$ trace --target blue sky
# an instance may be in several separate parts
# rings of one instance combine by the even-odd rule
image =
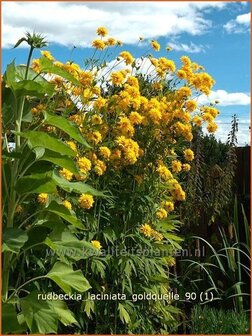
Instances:
[[[50,43],[48,48],[58,60],[65,61],[70,59],[82,65],[84,59],[92,54],[90,42],[95,36],[96,27],[105,25],[109,30],[112,36],[125,42],[122,50],[128,50],[136,57],[142,56],[147,48],[145,43],[140,47],[138,42],[139,36],[143,36],[146,40],[157,39],[164,50],[154,56],[167,56],[174,60],[179,67],[179,56],[187,55],[193,60],[203,65],[216,81],[211,99],[218,99],[220,103],[219,108],[221,113],[218,119],[219,129],[216,136],[225,141],[230,128],[231,116],[236,113],[240,122],[238,136],[239,144],[243,145],[250,142],[249,124],[250,120],[250,2],[245,2],[168,2],[106,2],[49,2],[3,2],[2,9],[3,26],[2,33],[2,72],[15,57],[17,63],[25,63],[27,55],[27,48],[12,49],[13,45],[28,30],[43,33]],[[168,55],[165,50],[166,45],[170,45],[174,48]],[[73,45],[78,46],[71,55]]]

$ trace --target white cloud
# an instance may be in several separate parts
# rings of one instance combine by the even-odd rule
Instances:
[[[173,50],[179,51],[183,51],[189,53],[196,53],[205,52],[205,50],[207,47],[208,46],[198,45],[197,45],[191,42],[190,44],[178,43],[169,43],[168,47],[169,46],[172,47]]]
[[[249,32],[251,12],[243,14],[237,16],[235,19],[231,20],[224,25],[224,27],[228,33],[240,33]]]
[[[191,35],[199,35],[205,33],[211,26],[212,22],[206,19],[204,13],[213,10],[220,10],[228,5],[224,2],[215,1],[203,2],[161,2],[157,1],[144,3],[140,2],[124,2],[126,3],[100,2],[42,2],[38,1],[30,2],[24,2],[4,1],[2,7],[2,46],[8,48],[12,47],[20,37],[22,37],[26,30],[39,32],[45,34],[50,42],[57,43],[68,46],[87,46],[94,37],[97,26],[104,25],[109,29],[111,35],[127,43],[137,43],[139,36],[143,36],[148,39],[155,38],[162,36],[169,38],[183,33],[187,33]]]
[[[215,90],[217,91],[212,91],[210,95],[207,97],[208,96],[202,94],[198,97],[198,101],[200,104],[204,104],[218,100],[220,106],[244,105],[250,105],[250,95],[246,93],[241,92],[229,93],[227,91],[223,90]]]

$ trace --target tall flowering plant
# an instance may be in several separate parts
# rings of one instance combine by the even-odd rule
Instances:
[[[82,67],[72,62],[63,63],[56,61],[49,51],[42,50],[40,58],[31,60],[32,50],[44,44],[32,44],[32,39],[41,37],[28,35],[24,40],[32,46],[26,67],[9,64],[3,79],[3,107],[4,113],[3,136],[4,161],[3,172],[5,193],[4,208],[4,304],[14,322],[11,327],[6,327],[8,332],[28,331],[34,333],[54,333],[72,330],[83,333],[168,333],[178,324],[180,311],[174,307],[172,300],[140,300],[132,303],[132,294],[150,293],[160,295],[169,293],[169,269],[175,265],[174,250],[180,249],[181,239],[176,232],[180,223],[176,214],[176,205],[187,199],[180,178],[189,171],[194,154],[190,147],[194,130],[206,122],[209,133],[218,129],[213,119],[219,114],[214,105],[199,106],[196,98],[201,94],[209,94],[214,83],[212,77],[204,71],[203,67],[193,62],[187,56],[182,56],[180,68],[176,68],[174,61],[165,57],[155,57],[148,52],[157,52],[161,49],[157,41],[150,41],[150,48],[145,57],[136,60],[127,50],[114,55],[123,43],[109,36],[106,28],[100,26],[97,30],[98,38],[92,42],[95,54]],[[83,300],[72,302],[70,311],[63,301],[39,301],[36,294],[49,291],[80,292]],[[126,299],[111,301],[90,299],[91,294],[114,294],[125,293]],[[52,324],[45,324],[35,312],[38,305],[51,320]],[[19,265],[25,265],[24,272],[19,273]],[[62,318],[59,308],[66,312]],[[14,141],[14,150],[9,148]],[[14,108],[14,118],[10,112]],[[34,312],[31,318],[29,311]]]

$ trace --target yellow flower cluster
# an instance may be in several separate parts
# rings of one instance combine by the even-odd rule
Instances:
[[[68,180],[99,180],[102,175],[111,174],[112,177],[116,171],[116,176],[126,171],[133,178],[135,188],[141,188],[153,181],[156,188],[160,188],[160,197],[157,202],[156,221],[165,219],[174,210],[177,201],[184,201],[186,197],[185,192],[179,182],[179,176],[191,170],[190,162],[194,159],[194,153],[189,147],[193,137],[193,131],[206,124],[208,132],[215,132],[218,126],[214,121],[220,112],[213,105],[207,106],[202,106],[193,98],[200,94],[209,94],[214,84],[213,78],[207,74],[202,66],[192,61],[186,56],[181,56],[181,66],[177,70],[173,60],[164,57],[156,58],[149,56],[150,66],[150,73],[142,74],[139,70],[143,64],[139,64],[128,51],[121,51],[115,58],[115,64],[109,72],[105,63],[97,68],[93,66],[84,70],[76,63],[70,62],[63,63],[56,61],[50,53],[43,51],[43,56],[50,60],[54,65],[68,72],[78,81],[79,86],[56,75],[51,82],[60,93],[62,88],[66,94],[60,108],[66,110],[71,110],[67,119],[73,122],[91,146],[90,148],[79,145],[73,139],[64,139],[65,143],[76,152],[75,161],[80,173],[76,175],[64,168],[60,169],[59,173]],[[107,37],[108,31],[104,26],[97,29],[98,38],[92,42],[93,47],[106,55],[105,48],[123,44],[112,37]],[[162,235],[156,231],[148,224],[143,224],[139,231],[146,236],[158,240],[163,240]],[[90,210],[95,202],[90,194],[82,194],[79,198],[79,207]],[[31,111],[37,118],[41,117],[44,106],[34,106]],[[47,204],[47,194],[40,194],[37,201],[41,204]],[[32,68],[37,72],[41,71],[39,59],[32,62]],[[160,51],[160,44],[156,41],[151,41],[150,46],[156,51]],[[66,200],[62,202],[70,211],[72,207],[70,202]],[[167,82],[167,75],[172,74],[173,78]]]
[[[140,149],[138,143],[131,139],[125,137],[125,136],[121,136],[117,138],[116,137],[116,142],[119,147],[122,151],[124,164],[134,164],[137,160],[140,154]]]
[[[163,235],[155,230],[148,224],[144,224],[140,227],[139,231],[145,235],[145,236],[149,238],[153,238],[158,241],[164,240],[163,239]]]
[[[79,198],[79,204],[81,208],[88,209],[92,208],[94,201],[93,196],[88,194],[82,194]]]

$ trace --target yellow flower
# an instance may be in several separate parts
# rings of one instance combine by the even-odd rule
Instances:
[[[183,151],[185,159],[188,161],[192,161],[194,158],[194,152],[190,149],[186,149]]]
[[[81,208],[88,209],[92,208],[94,201],[93,196],[88,194],[83,194],[79,197],[79,201],[78,199]]]
[[[45,108],[45,105],[43,104],[38,104],[37,106],[32,108],[31,111],[32,114],[34,115],[38,115],[42,113]]]
[[[213,121],[214,119],[214,117],[209,113],[207,112],[203,114],[202,119],[205,121],[209,122],[209,123]]]
[[[163,235],[160,233],[154,230],[153,229],[151,235],[155,240],[159,241],[162,241],[163,239]]]
[[[185,172],[190,171],[191,167],[190,164],[183,164],[182,167],[183,171],[187,171]]]
[[[63,63],[58,61],[55,61],[53,64],[58,67],[63,67]]]
[[[95,131],[91,133],[88,136],[89,140],[93,142],[95,144],[97,144],[102,141],[102,136],[100,132],[99,131]]]
[[[175,200],[180,201],[184,201],[185,199],[185,193],[180,185],[178,183],[174,185],[174,190],[173,188],[172,194]]]
[[[40,73],[41,71],[40,60],[38,59],[34,59],[32,62],[32,68],[35,72]]]
[[[185,97],[189,97],[191,95],[191,91],[189,87],[187,87],[183,86],[185,87],[181,87],[177,90],[177,94],[180,96]]]
[[[173,211],[174,209],[174,203],[170,201],[164,201],[166,202],[162,202],[162,206],[169,212]]]
[[[167,214],[168,215],[166,210],[164,208],[160,208],[156,213],[156,217],[159,219],[162,219],[167,218]]]
[[[106,99],[101,97],[98,97],[94,103],[94,108],[99,109],[103,108],[106,104]]]
[[[77,152],[77,148],[76,144],[72,141],[67,141],[66,143],[73,151]]]
[[[157,108],[152,108],[148,113],[150,118],[154,124],[159,124],[160,121],[162,117],[162,115],[159,109]]]
[[[38,202],[43,205],[47,203],[48,198],[48,194],[46,193],[42,193],[38,195],[37,198]]]
[[[128,136],[133,136],[134,132],[134,128],[132,124],[131,123],[130,119],[129,119],[126,117],[120,117],[119,122],[118,122],[116,127],[119,132],[123,135]]]
[[[123,58],[125,62],[126,65],[129,65],[133,63],[134,59],[132,55],[128,52],[126,51],[124,51],[120,53],[119,56]]]
[[[85,117],[77,114],[74,114],[72,115],[67,119],[74,122],[79,126],[81,126],[83,122]]]
[[[160,59],[159,57],[158,63],[158,67],[163,71],[169,71],[174,72],[176,68],[175,65],[175,63],[171,60],[166,59],[168,58],[162,57]]]
[[[72,204],[67,200],[64,200],[63,203],[64,206],[69,210],[73,209],[72,208]]]
[[[123,151],[125,162],[125,164],[130,164],[128,165],[134,164],[137,160],[140,154],[140,150],[139,146],[137,142],[131,139],[129,139],[124,136],[121,136],[116,138],[116,142]]]
[[[172,178],[173,177],[171,172],[170,171],[166,166],[161,164],[161,165],[158,166],[156,170],[161,178],[165,181],[166,181]]]
[[[207,128],[208,132],[213,133],[217,130],[218,127],[216,123],[212,122],[210,122],[207,126]]]
[[[129,119],[133,125],[137,125],[141,124],[144,118],[145,117],[141,116],[138,112],[134,112],[134,111],[130,113],[129,118]]]
[[[80,71],[79,74],[79,80],[82,85],[86,87],[91,85],[93,81],[93,74],[89,71]]]
[[[206,106],[202,108],[204,109],[203,110],[208,113],[212,115],[214,119],[216,117],[218,117],[216,116],[220,113],[219,112],[216,108],[212,107]]]
[[[70,181],[72,179],[73,175],[74,174],[70,171],[64,168],[59,171],[60,175],[64,177],[66,179]]]
[[[108,34],[108,30],[104,27],[98,27],[97,30],[97,35],[104,37],[105,36]]]
[[[102,123],[102,118],[98,115],[96,114],[92,116],[91,120],[92,124],[97,125],[103,124]]]
[[[97,49],[102,50],[106,47],[106,45],[104,41],[102,40],[97,39],[92,41],[92,46]]]
[[[177,77],[182,80],[183,80],[187,78],[187,75],[185,71],[183,70],[178,70],[176,74],[177,74]]]
[[[127,79],[127,84],[128,84],[133,87],[139,88],[139,83],[137,78],[133,76],[129,76]]]
[[[139,229],[141,233],[142,233],[147,237],[151,237],[152,232],[153,230],[149,224],[144,224],[142,225],[141,225],[140,229]]]
[[[182,63],[184,63],[186,65],[190,65],[191,63],[191,61],[189,57],[187,56],[182,56],[180,59]]]
[[[41,114],[41,110],[40,112],[36,107],[32,107],[34,108],[31,108],[31,113],[35,116]]]
[[[94,248],[95,246],[95,248],[100,250],[102,247],[102,246],[99,241],[95,240],[92,240],[91,243],[93,246]]]
[[[116,40],[113,38],[108,38],[106,42],[106,45],[111,46],[117,45],[116,44]]]
[[[119,72],[113,72],[111,75],[112,84],[118,86],[122,84],[125,78],[125,77],[121,71],[117,71]]]
[[[177,160],[173,160],[172,163],[172,171],[176,173],[178,173],[182,170],[182,166],[181,162]]]
[[[195,125],[197,126],[201,126],[202,124],[202,118],[196,115],[197,116],[194,116],[192,120]]]
[[[48,59],[52,61],[54,60],[54,58],[49,51],[41,51],[41,54]]]
[[[96,160],[94,168],[94,170],[96,173],[96,174],[100,176],[103,175],[106,170],[107,167],[106,166],[104,162],[100,160]]]
[[[160,45],[157,41],[153,40],[152,39],[151,44],[152,48],[156,51],[159,51],[160,49]]]
[[[188,100],[185,105],[187,111],[189,112],[193,112],[197,107],[197,103],[193,100]]]
[[[103,146],[99,148],[99,152],[102,157],[107,160],[109,159],[111,155],[111,151],[108,147],[104,146]]]
[[[82,157],[78,159],[77,163],[80,169],[80,170],[83,174],[87,174],[91,169],[92,163],[91,165],[91,161],[88,158],[84,157]]]

